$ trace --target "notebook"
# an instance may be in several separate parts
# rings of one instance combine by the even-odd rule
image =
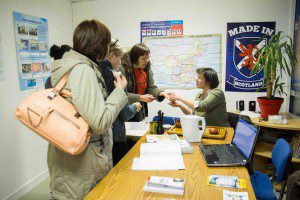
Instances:
[[[208,166],[228,166],[241,165],[245,165],[250,162],[250,161],[254,148],[257,138],[259,130],[256,126],[249,122],[247,122],[240,118],[237,124],[232,142],[231,144],[221,144],[203,145],[199,145],[199,148],[203,157],[204,157],[205,161]]]

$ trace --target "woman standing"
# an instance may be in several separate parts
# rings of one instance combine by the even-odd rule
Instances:
[[[108,97],[105,86],[101,84],[104,80],[98,69],[96,62],[105,58],[108,52],[108,46],[111,40],[111,35],[109,29],[103,24],[96,20],[86,20],[79,24],[74,32],[73,39],[73,50],[64,54],[63,58],[52,62],[52,70],[51,81],[54,87],[66,73],[72,69],[64,89],[71,91],[72,95],[71,101],[85,121],[88,123],[91,130],[91,137],[90,142],[87,147],[81,154],[74,156],[65,153],[54,146],[49,144],[47,161],[50,175],[50,186],[53,199],[83,199],[87,194],[108,172],[112,166],[112,132],[111,127],[118,115],[120,111],[127,103],[127,97],[124,89],[128,83],[123,76],[115,76],[115,88]]]
[[[112,151],[113,157],[113,164],[116,165],[124,156],[128,151],[128,147],[126,139],[126,130],[124,122],[130,119],[141,109],[141,105],[138,101],[134,103],[126,106],[122,109],[117,118],[114,122],[112,127],[113,133],[113,147]],[[99,63],[99,68],[104,78],[108,95],[115,89],[115,85],[113,84],[114,80],[114,75],[113,73],[121,63],[121,58],[124,54],[124,50],[120,43],[116,40],[110,43],[109,48],[109,52],[107,57],[104,61]]]
[[[196,81],[197,87],[203,91],[197,95],[194,101],[181,96],[176,94],[170,94],[171,96],[169,105],[174,107],[178,107],[182,110],[184,114],[192,114],[201,116],[205,117],[207,126],[220,126],[229,127],[228,118],[226,108],[226,102],[224,94],[222,89],[218,88],[219,82],[218,76],[215,70],[208,68],[201,68],[196,70],[198,77]],[[185,104],[188,108],[176,102],[178,100]],[[192,112],[189,110],[192,109]]]
[[[169,100],[169,94],[161,90],[155,85],[153,77],[153,73],[151,69],[150,61],[149,56],[150,58],[150,50],[145,44],[141,43],[133,46],[131,50],[124,55],[121,60],[122,65],[119,69],[125,76],[128,82],[128,87],[127,85],[128,93],[129,103],[140,102],[142,103],[142,107],[141,111],[136,114],[130,121],[141,121],[148,116],[148,110],[147,103],[152,101],[156,99],[157,101],[162,102],[166,96]]]

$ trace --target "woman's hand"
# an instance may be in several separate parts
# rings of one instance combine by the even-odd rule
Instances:
[[[169,95],[173,93],[160,92],[159,95],[159,96],[163,96],[169,100],[170,100],[171,96]]]
[[[132,104],[135,104],[137,112],[138,110],[139,112],[142,106],[140,102],[136,102]]]
[[[120,72],[114,72],[114,77],[115,79],[114,83],[116,88],[118,88],[125,89],[127,85],[127,81],[123,74]]]
[[[168,100],[172,101],[181,100],[181,96],[173,93],[168,93],[168,94],[170,97],[170,99]]]
[[[151,102],[156,99],[155,98],[153,95],[149,94],[143,94],[145,95],[140,95],[140,101],[144,102],[148,102],[146,103]]]
[[[181,106],[178,102],[174,101],[169,101],[171,102],[167,103],[173,107],[181,107]]]

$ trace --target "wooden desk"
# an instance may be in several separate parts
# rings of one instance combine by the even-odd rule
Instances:
[[[261,120],[258,118],[251,118],[252,122],[258,126],[268,128],[274,129],[283,130],[287,131],[292,134],[299,134],[300,132],[300,117],[298,117],[289,113],[279,113],[282,115],[286,115],[287,119],[287,124],[273,124],[269,123],[266,121]],[[267,158],[271,158],[272,156],[273,144],[265,143],[267,142],[262,142],[258,141],[256,144],[255,149],[254,155],[255,155]],[[300,163],[300,158],[297,158],[293,157],[291,162]]]
[[[281,113],[279,114],[286,115],[287,119],[287,124],[273,124],[269,123],[266,121],[261,120],[258,118],[251,118],[251,121],[258,126],[263,127],[272,128],[276,129],[287,130],[300,131],[300,117],[298,117],[289,113]]]
[[[85,200],[104,199],[122,200],[129,199],[189,199],[203,200],[210,199],[222,199],[222,192],[225,188],[227,190],[244,192],[247,191],[250,199],[255,199],[255,195],[252,187],[247,169],[244,167],[207,167],[196,143],[193,144],[194,148],[194,154],[183,154],[183,157],[186,169],[184,170],[174,170],[170,171],[165,170],[157,171],[131,171],[133,157],[139,157],[140,144],[146,140],[144,135],[131,150],[127,154],[106,176],[86,197]],[[187,180],[185,188],[184,196],[144,192],[143,190],[147,177],[151,175],[184,178]],[[240,178],[246,179],[247,189],[232,189],[220,187],[206,186],[207,177],[213,174],[218,174],[236,176]],[[205,144],[230,143],[233,135],[233,129],[228,127],[228,132],[225,140],[202,139],[202,143]]]

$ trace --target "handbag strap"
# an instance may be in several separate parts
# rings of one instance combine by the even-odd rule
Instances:
[[[54,91],[58,93],[60,93],[60,92],[65,85],[71,72],[74,67],[80,64],[86,64],[83,62],[79,62],[75,64],[73,65],[75,66],[71,67],[71,68],[62,78],[54,88]]]
[[[71,72],[74,67],[80,64],[84,64],[84,62],[79,62],[75,64],[74,65],[74,66],[70,68],[70,69],[62,78],[54,88],[53,91],[49,94],[48,98],[51,100],[57,95],[62,93],[63,97],[65,95],[66,97],[71,98],[72,98],[72,96],[71,92],[65,91],[67,90],[62,89],[65,85]]]
[[[55,87],[54,89],[59,93],[61,90],[65,85],[68,79],[70,73],[73,68],[73,66],[63,77]]]
[[[63,89],[62,89],[60,93],[61,96],[65,98],[72,99],[72,94],[69,90]]]

